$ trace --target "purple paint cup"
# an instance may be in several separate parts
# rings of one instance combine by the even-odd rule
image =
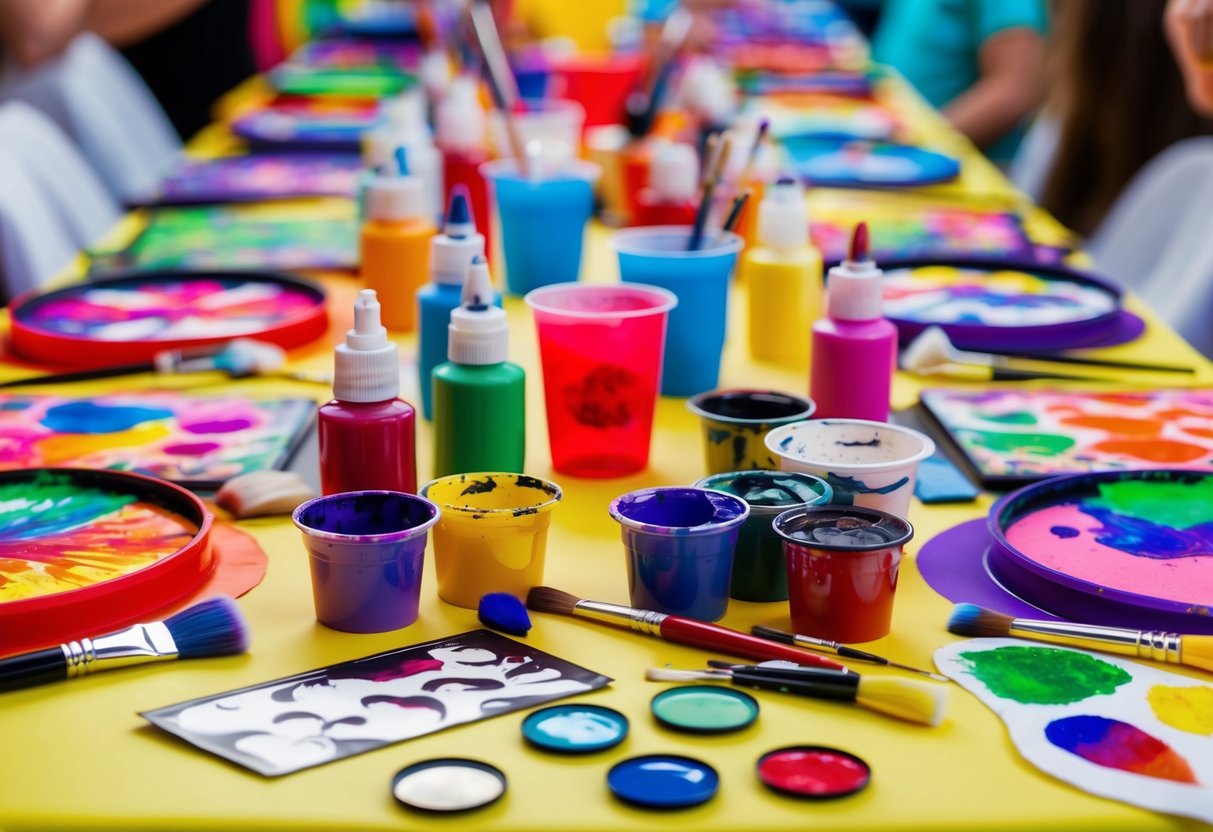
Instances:
[[[713,490],[691,487],[655,487],[634,491],[616,498],[609,506],[609,513],[620,525],[627,558],[630,599],[633,607],[707,621],[719,620],[727,609],[735,548],[740,528],[750,514],[749,504],[736,496]]]
[[[298,506],[291,518],[302,533],[310,558],[313,593],[317,619],[327,627],[347,632],[366,633],[384,632],[407,627],[417,620],[427,531],[440,518],[440,508],[430,500],[411,494],[389,491],[359,491],[322,496]]]

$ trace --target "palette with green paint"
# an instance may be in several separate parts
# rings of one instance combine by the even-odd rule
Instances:
[[[1022,756],[1043,771],[1090,793],[1150,809],[1213,822],[1213,686],[1206,680],[1187,677],[1129,660],[1012,639],[982,639],[952,643],[935,652],[935,662],[941,671],[969,690],[1001,718]]]

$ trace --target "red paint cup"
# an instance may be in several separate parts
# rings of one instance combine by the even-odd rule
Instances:
[[[642,67],[642,58],[639,53],[632,55],[581,55],[558,59],[553,66],[557,96],[580,103],[585,109],[585,127],[622,123],[625,115],[625,104],[627,97],[636,87],[639,81]]]
[[[855,506],[809,506],[786,511],[773,520],[774,529],[782,539],[787,571],[791,625],[796,633],[843,642],[866,642],[886,636],[891,628],[893,604],[903,546],[913,537],[913,527],[901,517],[877,510]]]

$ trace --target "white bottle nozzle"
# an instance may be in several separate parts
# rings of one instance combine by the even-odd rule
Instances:
[[[347,332],[345,343],[338,345],[335,353],[334,395],[338,400],[350,402],[378,402],[395,398],[399,393],[399,372],[397,347],[388,338],[380,318],[380,307],[375,290],[365,289],[359,292],[354,304],[354,327]]]
[[[683,143],[666,143],[659,147],[652,157],[649,176],[649,186],[656,194],[660,200],[667,202],[684,202],[694,200],[698,189],[699,162],[696,152],[691,145]]]
[[[438,106],[435,115],[435,140],[442,147],[448,149],[466,150],[483,147],[485,141],[486,125],[486,115],[479,98],[477,81],[470,76],[460,76],[453,81],[445,97]]]
[[[460,285],[464,282],[470,264],[475,257],[484,255],[485,243],[483,235],[477,232],[471,207],[471,196],[466,186],[461,184],[453,187],[442,234],[436,235],[431,239],[431,280],[435,283],[450,285]]]
[[[461,294],[461,306],[452,311],[448,334],[448,358],[452,363],[468,365],[483,365],[500,363],[506,360],[508,351],[508,325],[505,311],[494,304],[494,295],[487,263],[483,256],[476,256],[470,264]]]
[[[767,189],[758,207],[757,228],[757,238],[760,244],[776,248],[789,248],[807,245],[809,241],[809,232],[807,211],[803,188],[791,177],[783,177]]]
[[[873,320],[882,316],[883,299],[882,272],[872,259],[866,223],[861,222],[855,227],[848,257],[843,263],[829,270],[826,295],[827,313],[829,317],[841,320]]]

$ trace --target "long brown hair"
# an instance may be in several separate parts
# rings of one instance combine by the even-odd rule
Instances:
[[[1067,226],[1087,236],[1094,231],[1132,176],[1156,154],[1180,139],[1213,132],[1213,121],[1197,116],[1186,100],[1182,77],[1165,40],[1162,20],[1166,0],[1054,0],[1052,9],[1049,77],[1053,79],[1044,109],[1060,119],[1060,138],[1040,203]]]

